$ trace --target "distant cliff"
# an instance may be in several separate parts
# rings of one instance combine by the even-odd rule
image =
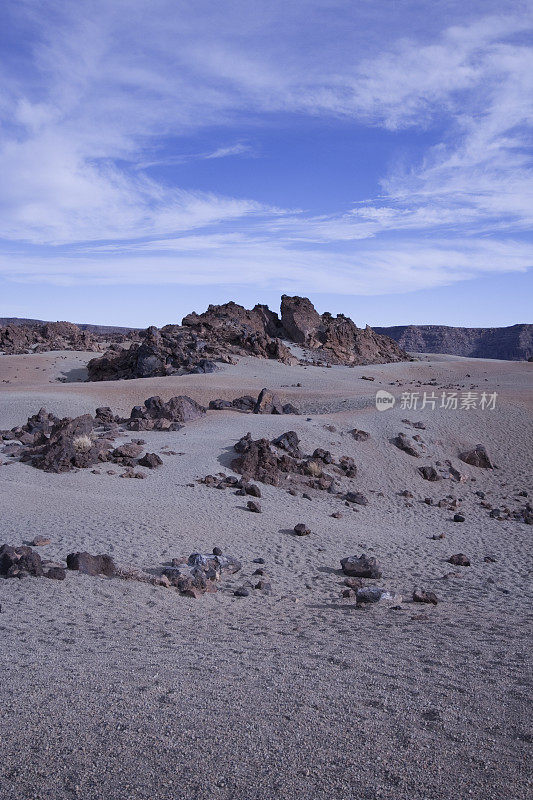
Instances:
[[[413,325],[373,328],[377,333],[385,335],[395,340],[405,351],[412,352],[442,353],[468,357],[489,358],[509,360],[527,360],[533,356],[533,324],[517,324],[512,326],[499,328],[467,328],[436,325]]]

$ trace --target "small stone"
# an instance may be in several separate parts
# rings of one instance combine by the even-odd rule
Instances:
[[[484,562],[491,563],[496,563],[497,559],[494,557],[490,555],[486,555],[484,558]]]
[[[249,590],[244,587],[239,587],[234,591],[234,595],[238,597],[245,597],[249,596]]]
[[[260,503],[251,500],[247,502],[247,509],[254,513],[261,513],[262,509]]]
[[[352,589],[358,589],[363,586],[363,582],[361,578],[353,577],[346,577],[344,580],[344,585]]]
[[[47,545],[51,543],[51,539],[48,538],[44,536],[35,536],[31,543],[31,545],[36,547],[39,546],[43,546]]]
[[[338,519],[342,518],[342,513],[337,511],[338,512],[333,512],[330,516],[333,518]]]
[[[299,536],[303,536],[310,535],[311,531],[304,523],[298,523],[298,524],[294,526],[294,531],[295,535]]]
[[[431,538],[434,540],[440,540],[445,538],[445,534],[444,533],[441,533],[437,534],[433,534]]]
[[[343,598],[356,598],[357,594],[356,590],[355,590],[351,588],[344,588],[341,593]]]
[[[163,464],[162,459],[155,453],[147,453],[138,461],[138,465],[146,467],[150,469],[154,469]]]
[[[470,562],[469,558],[465,555],[461,553],[457,554],[453,554],[448,560],[448,562],[454,565],[459,566],[463,566],[465,567],[470,566]]]
[[[251,559],[253,563],[261,564],[265,564],[265,559],[260,557],[258,558]]]
[[[464,522],[465,520],[465,519],[464,515],[456,513],[453,518],[453,521],[456,522]]]
[[[243,488],[245,489],[245,493],[254,497],[258,498],[262,497],[260,488],[255,484],[246,484]]]
[[[219,547],[214,547],[213,550],[213,555],[218,556],[222,556],[223,554],[223,552],[221,548]]]
[[[418,470],[422,477],[426,480],[434,482],[440,480],[441,478],[436,469],[432,466],[423,466],[418,468]]]
[[[431,591],[427,591],[419,588],[415,588],[413,592],[413,601],[415,602],[432,604],[437,605],[438,601],[437,597],[435,593]]]
[[[64,568],[58,567],[50,567],[45,574],[45,577],[48,578],[63,581],[66,577],[66,572]]]
[[[271,594],[272,592],[272,587],[270,582],[264,580],[260,580],[255,584],[254,588],[263,592],[266,594]]]

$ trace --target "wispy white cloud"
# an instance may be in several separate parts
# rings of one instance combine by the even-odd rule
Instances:
[[[524,37],[530,27],[530,2],[436,2],[421,20],[419,3],[388,4],[355,4],[336,0],[256,3],[234,2],[229,9],[205,0],[177,5],[167,0],[115,2],[89,0],[80,5],[53,0],[45,7],[30,0],[9,5],[26,42],[14,61],[5,60],[0,98],[0,236],[6,243],[0,273],[12,279],[72,282],[249,282],[320,287],[369,293],[439,285],[486,271],[522,270],[533,262],[526,244],[517,239],[533,222],[531,167],[526,147],[532,126],[533,60]],[[155,179],[152,167],[254,154],[251,133],[273,112],[346,119],[394,131],[439,129],[441,139],[408,164],[384,171],[377,198],[333,214],[327,207],[321,215],[286,210],[282,195],[274,208],[254,200],[252,183],[247,198],[181,188],[166,177]],[[161,144],[214,126],[227,131],[217,146],[182,155]],[[23,244],[41,247],[39,257],[25,253]],[[456,24],[444,26],[439,20],[452,17]]]

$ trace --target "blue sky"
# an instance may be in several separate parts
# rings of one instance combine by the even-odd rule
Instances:
[[[370,0],[240,0],[64,1],[7,0],[0,11],[0,316],[21,316],[139,326],[177,321],[190,310],[203,310],[211,301],[266,302],[276,309],[282,292],[309,295],[319,309],[347,313],[359,324],[435,323],[477,326],[531,322],[533,196],[531,166],[533,64],[532,39],[533,6],[530,2]]]

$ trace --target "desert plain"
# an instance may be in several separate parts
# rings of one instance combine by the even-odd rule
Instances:
[[[210,374],[84,383],[85,365],[95,353],[56,352],[0,358],[0,429],[21,425],[42,407],[60,417],[92,413],[103,405],[124,416],[150,396],[187,395],[202,404],[270,389],[299,409],[300,415],[265,415],[215,409],[175,431],[142,431],[147,450],[159,454],[164,464],[144,471],[144,480],[121,479],[121,468],[47,473],[0,452],[0,541],[19,546],[41,535],[51,543],[38,548],[41,557],[62,563],[73,550],[110,554],[117,565],[155,572],[172,559],[218,547],[239,559],[243,569],[221,579],[216,592],[189,599],[173,588],[68,570],[66,580],[0,579],[0,659],[1,665],[0,794],[3,800],[186,800],[501,800],[525,800],[530,795],[531,526],[518,518],[490,516],[490,508],[520,509],[531,500],[533,363],[422,355],[416,361],[358,367],[313,367],[245,357]],[[207,475],[232,474],[233,445],[245,434],[270,439],[294,430],[305,454],[320,448],[353,458],[358,470],[352,488],[369,499],[367,505],[348,503],[332,493],[261,484],[261,514],[248,511],[246,497],[198,482]],[[340,558],[365,553],[379,560],[383,578],[363,583],[387,588],[394,600],[360,604],[346,592]],[[450,390],[497,393],[495,408],[402,408],[401,393]],[[424,480],[417,467],[450,461],[465,480]],[[460,462],[458,453],[484,443],[496,469],[483,469]],[[423,456],[415,459],[391,443],[400,432],[422,436]],[[380,388],[397,397],[394,408],[378,412],[374,398]],[[412,602],[415,586],[436,593],[438,605]],[[469,557],[469,567],[451,565],[449,557],[461,553]],[[255,589],[259,567],[272,590]],[[442,499],[454,502],[465,521],[453,522],[454,512]],[[293,534],[299,522],[312,531],[306,537]],[[367,441],[356,441],[352,428],[369,432]]]

